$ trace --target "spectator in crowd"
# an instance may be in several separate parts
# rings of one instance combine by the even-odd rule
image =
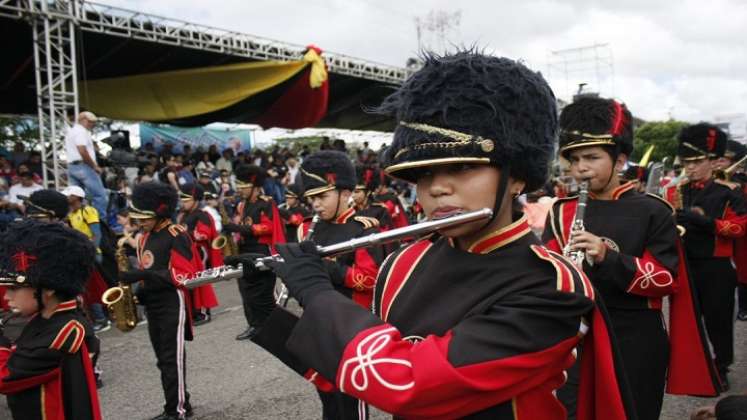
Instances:
[[[96,249],[95,260],[97,269],[86,286],[85,300],[89,306],[94,323],[93,327],[96,332],[105,331],[111,327],[100,299],[103,292],[107,287],[98,271],[102,261],[101,241],[102,237],[102,228],[99,214],[95,208],[84,203],[86,193],[80,186],[69,186],[61,192],[67,197],[70,208],[68,219],[72,228],[84,234],[93,244]]]
[[[18,141],[14,145],[12,154],[11,155],[11,159],[13,166],[17,166],[24,162],[28,160],[28,154],[25,149],[25,143]]]
[[[8,193],[4,191],[0,190],[0,232],[4,232],[7,228],[7,226],[17,218],[21,216],[15,209],[8,199]]]
[[[37,183],[34,183],[33,174],[25,168],[17,173],[19,179],[18,183],[10,187],[9,192],[9,197],[8,197],[10,204],[12,204],[14,209],[22,213],[24,208],[23,203],[23,197],[28,197],[35,191],[43,189],[43,187]]]
[[[190,160],[183,156],[182,159],[182,163],[181,167],[178,171],[178,181],[179,185],[194,184],[196,183],[196,181],[193,170],[193,164]]]
[[[3,153],[0,153],[0,178],[5,180],[6,185],[10,185],[15,174],[15,170],[13,165],[9,159],[9,154],[3,150]]]
[[[29,158],[27,162],[25,162],[31,172],[35,175],[43,179],[43,170],[41,154],[39,151],[31,151],[29,154]]]
[[[96,124],[97,118],[93,113],[86,111],[79,114],[76,123],[67,133],[65,140],[65,147],[68,163],[68,175],[70,183],[83,188],[92,197],[92,205],[101,214],[106,214],[108,196],[100,176],[102,170],[98,165],[91,131]]]
[[[216,169],[215,164],[210,161],[210,157],[208,153],[203,153],[200,158],[200,159],[195,168],[198,172],[203,171],[208,171],[211,175]]]
[[[229,148],[224,150],[220,159],[218,159],[215,165],[217,169],[221,171],[225,170],[229,172],[229,173],[233,173],[233,166],[232,162],[234,157],[232,149]]]
[[[178,173],[181,161],[181,155],[167,155],[163,157],[166,165],[158,174],[158,181],[169,184],[173,187],[178,191],[179,190]]]
[[[221,154],[218,151],[217,145],[213,144],[211,146],[210,144],[208,151],[209,161],[213,163],[215,165],[217,161],[221,158]]]
[[[204,170],[198,170],[198,182],[205,192],[213,194],[217,196],[220,192],[219,186],[215,183],[211,177],[211,171],[202,169]]]

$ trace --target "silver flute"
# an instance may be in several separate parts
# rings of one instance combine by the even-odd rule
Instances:
[[[406,238],[419,237],[444,229],[471,222],[489,219],[493,214],[492,210],[488,208],[478,210],[440,219],[427,221],[404,227],[353,239],[328,246],[318,246],[317,251],[323,257],[331,257],[352,252],[358,249],[395,242]],[[198,272],[194,277],[183,281],[182,285],[189,290],[207,284],[239,278],[243,276],[243,265],[234,266],[226,265]],[[268,270],[267,262],[283,262],[282,258],[278,255],[272,255],[254,260],[255,268],[262,270]]]

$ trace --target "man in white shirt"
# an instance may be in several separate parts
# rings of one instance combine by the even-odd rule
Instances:
[[[33,174],[27,170],[17,174],[20,179],[20,182],[10,187],[8,194],[8,199],[11,208],[16,209],[21,212],[24,212],[23,197],[28,197],[35,191],[43,189],[42,185],[36,184],[33,180]]]
[[[97,164],[91,131],[98,118],[91,112],[85,111],[78,115],[77,122],[67,133],[65,139],[65,145],[68,163],[68,173],[70,184],[82,187],[91,198],[91,204],[104,219],[107,213],[108,195],[100,176],[102,170]]]

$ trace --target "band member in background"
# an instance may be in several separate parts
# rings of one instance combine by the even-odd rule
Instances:
[[[713,161],[724,155],[727,135],[720,128],[708,123],[700,123],[683,128],[678,136],[678,154],[685,168],[686,180],[666,190],[666,196],[677,210],[677,223],[685,229],[683,241],[703,313],[707,332],[715,354],[715,362],[725,391],[729,388],[727,374],[733,361],[734,343],[734,295],[736,284],[736,273],[731,263],[734,240],[744,237],[746,225],[745,215],[746,211],[743,194],[737,185],[713,178]]]
[[[373,193],[377,190],[380,179],[380,170],[373,166],[358,165],[356,168],[357,182],[352,193],[352,197],[357,215],[371,217],[378,220],[380,229],[384,231],[394,228],[393,223],[389,213],[389,208],[384,204],[373,200]]]
[[[202,209],[206,212],[211,216],[216,231],[219,235],[222,231],[222,218],[219,211],[219,195],[205,191],[204,195],[205,205]]]
[[[76,297],[81,293],[93,267],[95,250],[88,238],[64,225],[33,220],[27,220],[12,224],[0,239],[0,283],[9,289],[5,298],[15,313],[31,318],[14,344],[0,331],[0,393],[6,394],[11,414],[15,420],[43,419],[100,420],[101,415],[90,354],[98,351],[99,344],[88,321],[77,308]]]
[[[186,229],[170,222],[178,201],[177,193],[171,185],[158,182],[148,182],[135,185],[129,217],[138,224],[143,232],[138,244],[138,268],[120,274],[120,281],[128,284],[142,282],[137,294],[139,302],[145,306],[148,319],[148,332],[158,362],[165,399],[164,412],[151,420],[182,420],[193,413],[185,380],[186,361],[185,354],[185,341],[193,340],[191,309],[188,293],[180,283],[202,269],[199,254]]]
[[[309,367],[308,376],[317,385],[352,395],[400,418],[564,419],[567,413],[553,393],[564,382],[564,371],[574,363],[574,347],[584,338],[596,358],[585,365],[584,419],[626,419],[626,405],[621,397],[603,316],[594,306],[594,291],[585,276],[558,254],[543,248],[521,215],[512,213],[512,201],[525,188],[533,191],[544,184],[556,132],[557,114],[554,95],[543,78],[515,61],[463,51],[446,57],[426,56],[424,65],[382,104],[380,111],[397,117],[393,145],[387,150],[388,174],[417,184],[418,200],[431,220],[487,207],[494,209],[492,218],[448,228],[395,252],[382,265],[374,296],[374,314],[335,292],[324,264],[311,241],[277,247],[285,262],[270,264],[305,310],[297,322],[280,308],[272,314],[279,324],[261,344],[299,372]],[[603,396],[606,403],[596,405],[593,398]]]
[[[177,217],[177,223],[187,227],[187,231],[197,248],[204,269],[218,267],[223,265],[223,253],[221,249],[214,247],[214,242],[219,236],[211,215],[202,209],[201,204],[205,193],[199,184],[188,183],[180,186],[180,211]],[[206,284],[190,291],[192,307],[193,325],[197,326],[209,322],[211,318],[211,308],[217,307],[219,303],[212,284]]]
[[[312,212],[306,204],[303,195],[303,191],[299,184],[294,183],[287,186],[285,193],[285,202],[279,206],[279,211],[285,223],[286,228],[285,233],[286,240],[289,242],[296,242],[298,228],[306,219],[310,217]]]
[[[373,195],[373,201],[386,205],[392,224],[396,228],[404,227],[409,224],[406,213],[397,194],[391,189],[391,178],[388,177],[384,171],[379,171],[379,184]]]
[[[744,162],[733,169],[729,175],[724,172],[739,162],[747,155],[747,146],[733,140],[729,140],[727,144],[727,149],[723,158],[716,160],[715,168],[717,173],[721,172],[732,183],[738,184],[743,193],[743,197],[747,200],[747,175],[744,170],[745,166]],[[735,239],[732,261],[736,268],[738,284],[738,310],[737,319],[741,321],[747,321],[747,235],[742,237]]]
[[[356,184],[356,174],[352,162],[346,154],[338,151],[326,150],[312,154],[303,161],[300,171],[302,182],[305,188],[304,197],[311,201],[314,214],[320,217],[316,222],[308,220],[297,229],[297,240],[302,241],[310,241],[319,246],[329,245],[378,232],[378,219],[357,215],[355,208],[350,206],[350,199]],[[354,301],[366,310],[370,311],[374,287],[379,266],[384,259],[384,249],[380,247],[372,247],[334,258],[323,260],[323,265],[334,289],[340,294]],[[337,392],[318,390],[323,406],[323,418],[333,420],[365,418],[356,398]],[[273,327],[269,326],[266,330],[266,334],[273,334]],[[245,266],[251,266],[250,260]]]
[[[277,243],[285,243],[284,227],[275,202],[270,198],[262,195],[262,186],[266,177],[265,170],[255,165],[239,165],[235,171],[237,191],[241,198],[235,209],[232,223],[224,224],[223,231],[229,233],[237,233],[241,236],[238,244],[240,253],[270,255]],[[274,295],[275,277],[271,270],[253,273],[237,280],[248,328],[237,336],[236,340],[245,340],[253,337],[275,307],[275,299]],[[225,261],[231,265],[231,260]]]
[[[718,391],[709,370],[710,355],[698,332],[700,318],[694,314],[688,279],[681,260],[673,209],[662,198],[637,192],[638,178],[625,182],[618,176],[633,150],[633,130],[631,114],[625,105],[611,99],[583,98],[566,106],[560,116],[560,155],[570,162],[570,172],[577,183],[588,182],[589,197],[583,222],[584,230],[573,229],[573,225],[579,201],[578,195],[558,200],[552,207],[543,238],[549,249],[568,254],[581,250],[587,259],[580,261],[586,274],[605,302],[617,340],[639,420],[656,420],[660,417],[668,365],[670,374],[669,390],[681,394],[717,395]],[[687,340],[677,342],[682,337],[673,334],[671,347],[662,314],[662,299],[678,291],[687,308],[683,312],[678,299],[671,307],[670,324],[678,335],[683,327],[694,334]],[[571,370],[566,388],[559,390],[559,395],[571,413],[575,413],[575,399],[578,383],[577,371]],[[699,358],[681,358],[682,348],[699,350]]]

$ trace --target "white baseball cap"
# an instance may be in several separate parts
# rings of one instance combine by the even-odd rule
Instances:
[[[66,196],[75,196],[81,198],[85,198],[86,195],[84,190],[81,187],[77,186],[69,186],[62,190],[62,193]]]
[[[95,122],[98,120],[98,117],[93,113],[89,111],[84,111],[79,114],[79,118],[84,118],[88,120],[88,121]]]

